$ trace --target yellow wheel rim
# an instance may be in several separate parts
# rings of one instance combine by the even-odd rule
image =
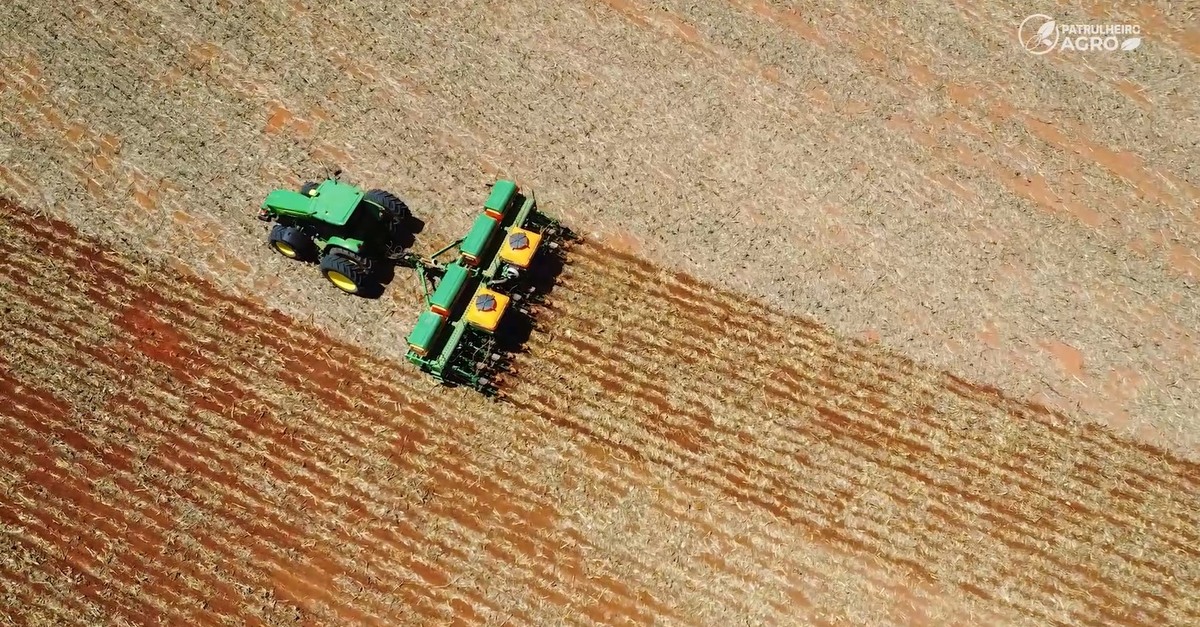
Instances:
[[[336,271],[331,270],[327,272],[327,278],[336,286],[346,292],[353,293],[357,291],[358,287],[351,279]]]
[[[290,258],[295,258],[297,254],[294,248],[285,242],[280,241],[276,241],[274,245],[277,251]]]

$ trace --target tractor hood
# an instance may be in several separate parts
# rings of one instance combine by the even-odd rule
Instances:
[[[315,211],[314,199],[295,191],[284,189],[278,189],[269,193],[261,207],[278,214],[297,217],[311,217]]]

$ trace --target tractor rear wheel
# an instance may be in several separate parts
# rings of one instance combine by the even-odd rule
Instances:
[[[370,291],[373,286],[370,270],[343,251],[334,249],[321,260],[320,268],[323,275],[338,288],[347,293],[354,294],[362,294]]]
[[[382,207],[386,215],[396,222],[407,220],[411,215],[410,211],[405,203],[393,194],[385,190],[377,189],[372,189],[364,194],[364,199]]]
[[[320,184],[313,182],[305,182],[300,189],[300,193],[306,196],[310,196],[316,191]]]
[[[314,249],[314,245],[312,239],[296,227],[276,224],[272,229],[268,237],[268,243],[275,251],[286,257],[296,260],[306,260],[311,259]]]

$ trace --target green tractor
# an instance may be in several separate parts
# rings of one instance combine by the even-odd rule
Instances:
[[[410,252],[402,255],[401,264],[417,269],[425,296],[425,305],[407,339],[407,360],[446,386],[465,385],[493,398],[498,394],[497,377],[509,364],[508,354],[517,348],[519,334],[514,331],[518,322],[532,323],[532,306],[542,301],[565,260],[567,244],[579,238],[556,220],[538,211],[533,192],[523,193],[513,180],[498,180],[493,186],[469,233],[426,258]],[[447,264],[437,258],[452,251],[458,252]]]
[[[400,259],[406,247],[407,225],[412,216],[405,203],[389,192],[378,189],[364,190],[338,179],[336,174],[320,183],[307,182],[298,190],[278,189],[269,193],[260,208],[258,219],[275,223],[267,238],[268,244],[278,253],[290,259],[318,263],[322,274],[335,286],[346,293],[367,296],[381,289],[377,274],[381,261]]]

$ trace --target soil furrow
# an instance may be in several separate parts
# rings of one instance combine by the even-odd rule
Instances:
[[[889,390],[878,387],[869,378],[880,378],[884,381],[892,383],[901,389],[910,388],[917,388],[919,382],[910,380],[906,381],[897,380],[893,375],[889,375],[887,371],[871,370],[868,377],[864,371],[864,381],[856,381],[856,386],[863,389],[885,395],[893,394]],[[853,372],[863,371],[857,360],[850,360],[842,359],[839,347],[828,341],[821,341],[816,345],[821,351],[821,356],[827,363],[840,366]],[[1048,428],[1056,430],[1058,435],[1074,438],[1088,434],[1080,434],[1080,424],[1061,420],[1061,427],[1054,424],[1047,424]],[[676,337],[677,344],[689,344],[696,347],[698,351],[709,351],[713,349],[708,345],[692,341],[692,336],[684,334]],[[1098,434],[1102,440],[1111,440],[1117,447],[1123,442],[1112,440],[1111,436],[1101,431],[1084,427],[1085,430]],[[1102,448],[1103,455],[1099,451],[1095,458],[1101,459],[1114,453],[1116,449]],[[1148,479],[1147,473],[1132,469],[1133,474],[1143,479]],[[993,404],[988,404],[983,407],[985,411],[994,412],[999,409]],[[922,385],[919,390],[924,394],[932,394],[931,389]],[[1188,471],[1191,466],[1184,464],[1175,466],[1182,471]],[[1043,455],[1048,454],[1048,449],[1034,450],[1034,454]],[[1162,482],[1162,475],[1152,482],[1157,484]],[[1030,407],[1024,407],[1025,417],[1030,411]],[[764,342],[772,342],[779,339],[772,338],[764,340]],[[1163,452],[1152,451],[1157,456],[1163,456]],[[689,312],[679,312],[679,315],[686,316]],[[1019,405],[1014,400],[1010,406]],[[1086,438],[1085,442],[1091,442],[1092,438]],[[1045,420],[1038,420],[1039,423],[1045,424]],[[1182,477],[1186,478],[1188,473],[1184,472]],[[595,321],[594,317],[589,319]],[[758,360],[764,359],[761,356]],[[772,365],[779,366],[778,363]],[[1073,430],[1063,429],[1068,428]]]
[[[165,587],[158,588],[158,595],[143,596],[130,591],[141,587],[135,579],[136,567],[135,556],[110,552],[111,543],[126,536],[119,530],[128,526],[128,521],[121,512],[101,502],[81,479],[72,480],[56,463],[55,451],[47,442],[54,434],[46,429],[38,430],[37,426],[54,415],[34,397],[14,394],[7,411],[14,414],[13,422],[6,420],[0,427],[5,437],[0,439],[0,446],[10,460],[24,460],[22,467],[6,466],[8,471],[25,472],[20,487],[12,491],[2,505],[9,524],[33,534],[41,544],[37,549],[48,551],[50,547],[70,547],[70,557],[63,555],[61,565],[83,576],[85,583],[80,590],[82,596],[97,602],[112,616],[123,616],[143,623],[163,611],[161,601],[172,597]],[[123,575],[119,580],[118,598],[111,603],[93,594],[109,588],[114,568]],[[14,504],[21,502],[44,504],[35,511],[23,511]],[[39,528],[33,529],[27,523],[30,516],[37,520]],[[69,521],[87,520],[89,524],[81,528]],[[62,504],[62,508],[53,507],[56,500]]]
[[[415,541],[421,542],[423,538],[417,537],[416,536]],[[282,480],[286,480],[288,478],[286,477],[277,477]],[[209,442],[211,442],[215,444],[216,440],[213,440]]]
[[[1028,471],[1017,470],[1012,464],[1023,465],[1029,468],[1036,468],[1046,459],[1045,455],[1054,455],[1046,448],[1032,452],[1024,457],[1017,457],[1013,460],[996,459],[997,464],[1006,470],[1015,474],[1018,480],[1027,479],[1038,482]],[[695,349],[687,356],[690,363],[695,366],[694,372],[700,372],[702,377],[715,371],[696,359],[696,350],[702,355],[713,356],[713,359],[722,359],[726,357],[716,357],[710,345],[701,342],[691,343],[685,341],[690,338],[685,334],[681,334],[666,343],[678,347],[686,343]],[[747,381],[740,373],[730,377],[718,377],[719,381],[705,381],[703,390],[721,390],[723,382],[727,380],[731,383],[727,390],[733,394],[738,388],[745,390],[758,388],[763,384],[758,381]],[[619,324],[625,333],[625,340],[620,345],[619,349],[625,356],[636,352],[635,347],[642,345],[653,351],[658,347],[647,345],[642,339],[643,335],[631,332],[638,327],[632,321]],[[835,377],[829,380],[817,380],[805,373],[801,378],[813,382],[839,395],[848,395],[848,389],[836,382],[843,381],[849,382],[859,378],[856,370],[851,370],[846,377]],[[1053,497],[1070,511],[1072,515],[1078,514],[1090,517],[1105,517],[1116,524],[1105,510],[1112,506],[1105,500],[1099,509],[1090,509],[1076,504],[1070,505],[1061,497]],[[927,411],[916,405],[903,404],[899,407],[881,407],[878,401],[868,397],[865,401],[879,407],[879,411],[891,412],[906,424],[909,417],[893,413],[911,408],[921,412]],[[885,389],[876,389],[871,383],[855,381],[856,389],[862,389],[876,394],[878,398],[891,399],[892,393]],[[828,366],[823,366],[821,361],[809,362],[798,368],[794,365],[787,368],[794,372],[806,373],[817,367],[827,371]],[[784,367],[779,360],[772,360],[773,363],[761,364],[752,364],[752,368],[767,368],[772,371],[777,371]],[[595,314],[591,312],[578,314],[568,311],[563,313],[569,317],[584,318],[593,321],[597,319]],[[928,423],[934,433],[947,431],[949,424]],[[1061,484],[1062,478],[1048,477],[1040,481],[1046,486]],[[664,337],[663,328],[648,328],[646,335]],[[837,360],[837,352],[822,351],[819,358]],[[995,473],[994,469],[971,465],[972,471],[978,470],[988,474]],[[671,351],[671,357],[678,360],[687,354],[677,349]],[[584,340],[567,340],[576,344]],[[1186,546],[1176,545],[1182,550],[1188,550]],[[756,404],[753,406],[760,410],[764,408]],[[895,428],[903,429],[898,422]],[[1014,475],[1004,473],[1011,479]],[[1127,498],[1118,502],[1127,502]],[[694,383],[689,378],[688,384]],[[1109,492],[1113,497],[1118,495]],[[803,357],[809,357],[806,352]],[[1087,487],[1094,488],[1094,484]]]
[[[54,589],[63,590],[62,583],[53,588],[44,581],[34,581],[35,577],[47,579],[53,576],[47,572],[43,561],[33,556],[42,553],[29,547],[11,546],[12,555],[22,554],[26,561],[18,562],[16,558],[5,557],[0,563],[0,619],[8,624],[45,625],[60,625],[90,614],[83,606],[66,607],[54,593]],[[92,610],[93,620],[97,620],[100,615]]]
[[[878,353],[855,341],[839,342],[830,334],[812,325],[816,332],[785,335],[770,333],[769,329],[788,328],[796,320],[786,319],[773,320],[748,311],[743,317],[731,311],[729,320],[737,321],[740,317],[744,321],[730,326],[744,329],[757,328],[768,334],[764,336],[749,336],[755,345],[781,345],[793,350],[804,350],[814,346],[834,348],[836,352],[830,353],[832,362],[859,371],[871,366],[871,375],[902,388],[911,388],[914,392],[935,393],[948,390],[990,412],[1017,413],[1018,417],[1037,421],[1067,438],[1074,439],[1084,436],[1083,443],[1096,447],[1095,457],[1102,458],[1121,448],[1135,447],[1153,455],[1175,470],[1171,478],[1181,480],[1180,489],[1192,485],[1200,488],[1200,465],[1174,458],[1160,450],[1137,443],[1127,442],[1099,429],[1086,426],[1045,409],[1006,398],[984,387],[977,388],[951,375],[936,377],[935,373],[925,372],[906,358],[888,355],[886,361],[877,361]],[[693,295],[693,304],[672,309],[690,318],[707,314],[700,295]],[[629,291],[645,298],[662,296],[651,289],[633,290]],[[1145,472],[1129,465],[1129,472],[1147,480],[1153,480]],[[931,381],[950,379],[952,384],[931,388]],[[634,265],[653,272],[653,267],[633,258]],[[693,282],[689,279],[676,274],[682,286]],[[609,270],[612,264],[599,264],[596,269]],[[679,340],[690,341],[694,336],[684,335]],[[613,250],[615,257],[624,254]]]
[[[113,457],[112,453],[90,461],[100,468],[109,470],[104,477],[117,483],[126,495],[138,494],[151,487],[178,494],[169,484],[160,484],[154,481],[140,486],[139,479],[145,482],[145,477],[135,476],[127,471],[122,472],[116,469],[138,467],[139,472],[154,475],[156,468],[167,474],[159,481],[167,481],[171,476],[182,477],[199,472],[208,476],[215,486],[220,487],[222,476],[229,478],[234,476],[227,465],[224,476],[211,469],[204,463],[205,458],[219,464],[214,456],[205,457],[195,442],[182,433],[176,439],[163,441],[173,453],[174,460],[161,456],[117,456],[115,467],[103,463]],[[270,518],[267,510],[235,502],[233,511],[244,512],[244,518],[235,520],[242,525],[243,535],[261,540],[268,528],[261,526],[261,520]],[[156,415],[151,406],[139,401],[129,406],[123,417],[139,421]],[[156,520],[157,532],[165,537],[173,526],[172,518],[166,514],[157,514],[153,511],[142,511],[151,520]],[[236,563],[238,558],[227,547],[210,541],[209,549],[216,551],[224,561]],[[201,491],[191,491],[181,500],[195,507],[206,508]],[[271,534],[275,546],[295,546],[288,533]],[[109,404],[112,411],[121,411],[119,401]],[[229,493],[222,495],[218,490],[217,497],[228,503]],[[150,502],[139,501],[141,507],[155,508]],[[222,447],[209,444],[206,449],[220,451]],[[150,433],[169,433],[170,429],[159,429]],[[252,467],[242,464],[242,470]],[[254,517],[245,517],[253,511]]]
[[[1028,520],[1026,521],[1031,523],[1029,524],[1032,524],[1032,521]],[[1142,563],[1142,566],[1146,566],[1145,563]],[[1162,598],[1159,598],[1159,601],[1162,601]],[[1156,583],[1157,585],[1157,580]]]
[[[270,502],[262,499],[254,488],[244,481],[248,471],[260,465],[253,459],[238,455],[232,460],[224,461],[203,451],[231,451],[221,444],[222,440],[201,431],[209,422],[204,419],[204,414],[189,407],[182,422],[166,419],[162,410],[171,410],[171,402],[160,403],[161,410],[156,410],[152,404],[147,404],[143,395],[142,400],[134,401],[131,396],[122,402],[118,396],[111,400],[109,408],[114,411],[123,410],[131,419],[157,415],[161,424],[174,426],[155,429],[152,433],[171,434],[162,444],[177,454],[184,453],[179,459],[192,462],[186,466],[163,459],[156,460],[167,465],[168,472],[203,473],[216,486],[236,489],[235,493],[226,492],[222,498],[229,499],[238,494],[257,500],[257,505],[239,500],[234,511],[255,512],[254,516],[237,519],[247,534],[260,540],[267,534],[275,545],[286,551],[288,546],[297,547],[287,526],[271,514]],[[121,364],[111,361],[111,354],[93,351],[88,346],[84,349],[98,363],[103,363],[121,373]],[[212,407],[216,416],[228,415],[232,405]],[[169,388],[159,387],[157,393],[171,395]],[[135,461],[127,458],[120,466],[130,467]],[[147,373],[134,367],[133,374],[143,376]],[[288,481],[288,475],[277,476],[279,480]],[[87,385],[89,380],[83,378],[78,384]],[[203,502],[193,502],[197,507],[205,507]],[[225,441],[239,441],[236,437]],[[133,490],[134,486],[127,486],[127,490]],[[216,463],[216,469],[209,466]]]
[[[665,465],[686,479],[703,485],[709,484],[744,502],[762,507],[766,511],[785,519],[797,522],[795,511],[807,511],[817,517],[818,522],[808,524],[812,529],[828,528],[824,514],[815,509],[802,509],[802,498],[810,499],[818,495],[811,491],[799,492],[797,488],[786,483],[786,479],[766,477],[773,487],[757,485],[765,479],[759,476],[748,479],[718,470],[717,474],[724,482],[713,482],[710,477],[687,469],[685,460],[673,461],[658,443],[650,440],[641,445],[624,444],[619,447],[638,458]],[[874,546],[864,545],[859,549],[871,550],[892,544],[897,539],[888,537],[895,533],[895,529],[885,524],[882,519],[876,519],[875,530],[857,529],[851,532],[865,535],[874,541]],[[833,511],[842,511],[854,497],[852,490],[846,487],[819,501]],[[854,460],[859,455],[854,447],[847,447],[843,450]],[[838,467],[839,473],[853,477],[855,469]],[[916,560],[899,558],[898,565],[916,565]],[[614,437],[596,436],[598,442],[612,444]],[[635,431],[626,428],[621,439],[628,440],[628,436],[637,436]],[[570,406],[573,413],[580,413],[583,400]],[[964,591],[979,590],[972,584],[963,584]],[[1019,609],[1027,613],[1034,610],[1010,604],[1015,609]],[[869,439],[854,442],[859,446],[871,443]],[[984,601],[997,601],[993,596],[983,595]],[[929,528],[922,526],[926,534],[933,533]],[[647,415],[643,420],[653,420],[655,416]],[[548,390],[544,382],[540,387]],[[597,406],[598,411],[604,410]]]

